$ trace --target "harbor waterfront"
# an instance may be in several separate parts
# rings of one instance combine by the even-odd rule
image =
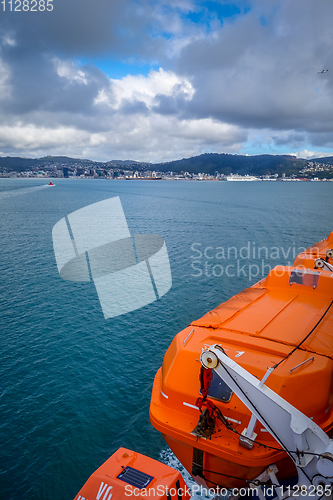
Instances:
[[[148,414],[153,378],[174,335],[206,312],[263,277],[270,267],[292,261],[295,253],[326,237],[333,228],[333,215],[329,209],[333,193],[332,183],[246,182],[128,182],[124,180],[54,179],[55,187],[47,188],[45,179],[0,179],[1,235],[2,242],[0,319],[1,323],[1,360],[0,369],[2,384],[0,404],[1,467],[0,472],[1,498],[27,500],[72,499],[90,474],[121,445],[173,465],[174,460],[161,436],[150,424]],[[91,284],[64,281],[59,276],[53,252],[51,232],[54,225],[65,216],[88,205],[116,196],[120,198],[131,233],[156,234],[165,239],[172,271],[172,289],[160,299],[138,310],[107,320],[103,316],[95,289]]]
[[[9,157],[5,158],[0,157],[0,178],[53,178],[127,180],[179,180],[216,181],[303,181],[333,181],[333,168],[332,157],[320,158],[309,160],[303,159],[290,155],[262,155],[248,156],[210,153],[165,163],[157,164],[127,160],[123,161],[115,160],[100,162],[75,158],[49,156],[35,159],[21,158],[17,159]]]

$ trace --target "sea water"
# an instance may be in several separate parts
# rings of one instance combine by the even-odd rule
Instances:
[[[324,238],[333,230],[333,183],[313,182],[229,182],[85,180],[55,179],[56,187],[45,187],[46,179],[0,179],[1,286],[0,307],[0,498],[19,500],[71,500],[93,471],[121,446],[173,464],[174,460],[163,439],[149,422],[149,404],[154,375],[162,363],[164,353],[176,333],[217,305],[259,280],[275,265],[292,263],[297,252]],[[63,217],[86,206],[119,195],[131,234],[156,234],[165,239],[172,272],[172,288],[161,299],[121,316],[105,320],[93,283],[66,282],[59,276],[52,244],[52,228]]]

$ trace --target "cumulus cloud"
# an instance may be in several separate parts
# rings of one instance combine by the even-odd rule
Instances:
[[[253,9],[236,22],[231,22],[216,32],[205,40],[188,45],[182,52],[179,58],[177,68],[181,74],[193,77],[192,83],[197,91],[190,110],[197,116],[206,116],[208,113],[218,119],[225,119],[236,124],[261,128],[285,129],[326,130],[332,127],[332,75],[328,74],[322,75],[317,72],[333,60],[333,33],[330,20],[333,13],[333,3],[325,0],[319,4],[311,1],[296,0],[292,2],[253,2]]]
[[[125,0],[121,1],[99,0],[93,3],[87,0],[56,1],[52,12],[22,13],[17,16],[3,11],[0,32],[0,146],[4,154],[22,155],[65,154],[104,160],[115,158],[161,161],[208,152],[303,152],[308,154],[333,147],[333,31],[331,27],[333,4],[331,0],[271,0],[237,0],[230,4],[223,0],[212,2],[168,0]],[[128,65],[147,64],[156,68],[145,74],[129,74],[119,79],[100,70],[92,61],[108,57]],[[332,69],[323,75],[319,70]],[[90,64],[81,63],[85,58]]]
[[[4,63],[0,58],[0,101],[3,101],[7,99],[10,95],[10,88],[9,84],[10,72],[9,65]]]
[[[303,151],[298,151],[296,154],[297,158],[308,159],[317,158],[321,158],[331,156],[333,156],[333,152],[320,152],[316,151],[302,150]]]
[[[178,76],[174,73],[170,71],[165,71],[161,68],[157,71],[151,71],[147,77],[143,77],[142,75],[136,76],[129,75],[119,81],[113,80],[115,92],[118,102],[119,102],[123,99],[137,100],[145,102],[147,105],[152,103],[156,95],[172,96],[181,92],[190,100],[195,92],[189,80]]]

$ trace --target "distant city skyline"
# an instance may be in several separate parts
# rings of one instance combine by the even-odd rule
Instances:
[[[333,156],[333,2],[329,0],[236,0],[232,2],[221,0],[99,0],[93,3],[87,0],[50,0],[40,3],[36,12],[31,12],[32,2],[25,3],[25,11],[11,11],[10,2],[6,0],[0,4],[0,156],[42,157],[48,155],[60,155],[104,161],[113,159],[143,161],[155,163],[175,160],[212,152],[239,154],[292,154],[304,159]]]

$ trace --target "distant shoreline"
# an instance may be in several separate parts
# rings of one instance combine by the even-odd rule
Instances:
[[[210,178],[207,179],[203,178],[198,179],[177,177],[159,178],[122,178],[124,177],[116,178],[108,178],[104,177],[100,178],[90,177],[39,177],[19,177],[15,176],[11,177],[4,176],[0,176],[0,180],[9,180],[42,181],[51,181],[56,184],[57,181],[63,181],[65,180],[70,181],[77,180],[84,181],[88,180],[101,181],[125,181],[129,180],[134,181],[179,181],[208,182],[235,183],[244,182],[248,183],[250,182],[255,184],[258,182],[279,182],[304,182],[333,182],[333,178],[329,179],[304,179],[296,178],[274,179],[259,179],[251,181],[244,179],[237,179],[237,181],[230,181],[222,179]]]

